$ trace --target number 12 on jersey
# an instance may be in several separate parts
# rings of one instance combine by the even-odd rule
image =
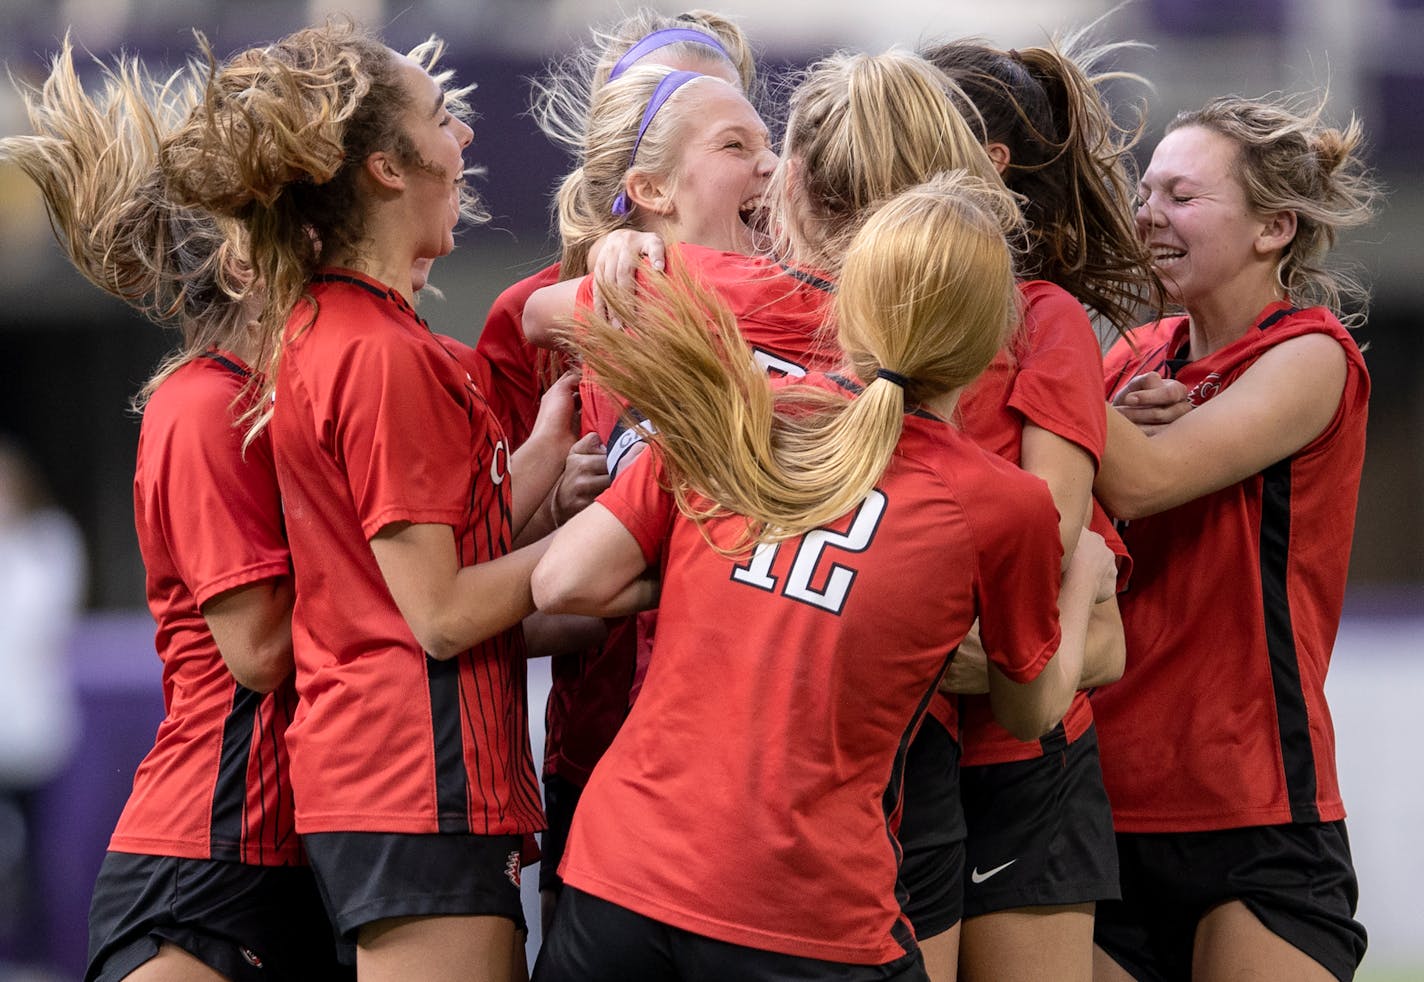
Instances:
[[[823,552],[832,549],[853,553],[864,552],[871,544],[884,513],[887,501],[885,494],[877,489],[872,491],[857,509],[848,529],[842,534],[821,527],[808,532],[798,540],[758,545],[747,562],[734,567],[731,576],[734,581],[769,592],[777,592],[778,580],[771,572],[782,546],[795,547],[795,556],[780,592],[787,598],[840,614],[858,572],[854,567],[832,562],[822,588],[818,589],[812,584]]]

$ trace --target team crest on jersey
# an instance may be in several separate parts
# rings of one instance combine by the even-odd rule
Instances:
[[[504,441],[500,440],[495,445],[491,460],[490,475],[492,482],[497,486],[502,484],[505,479],[508,469],[508,449]]]
[[[1214,372],[1209,374],[1189,392],[1188,399],[1195,406],[1199,406],[1220,392],[1222,387],[1220,374]]]
[[[521,885],[520,851],[511,851],[507,859],[505,869],[505,875],[517,890]]]

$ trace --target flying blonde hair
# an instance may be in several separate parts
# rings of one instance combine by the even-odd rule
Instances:
[[[790,385],[773,391],[721,301],[674,261],[668,274],[651,274],[637,297],[611,290],[611,315],[635,327],[626,333],[595,314],[566,331],[602,384],[651,420],[657,430],[648,437],[661,455],[680,510],[701,524],[712,548],[729,555],[744,553],[752,544],[791,538],[835,519],[859,503],[881,477],[898,443],[906,409],[969,384],[988,365],[1019,318],[1012,255],[1005,236],[1018,226],[1017,205],[1001,184],[956,170],[904,191],[874,211],[854,237],[845,258],[833,314],[842,348],[865,391],[852,400],[810,385]],[[713,542],[704,522],[729,513],[746,517],[745,533],[731,542]]]
[[[126,57],[104,67],[98,93],[87,94],[75,71],[71,39],[67,33],[41,87],[19,86],[33,134],[0,139],[0,158],[15,162],[39,187],[55,235],[73,266],[95,286],[124,301],[149,320],[179,330],[183,343],[166,357],[135,398],[134,407],[140,411],[161,382],[182,365],[247,328],[250,317],[252,277],[238,226],[175,203],[159,166],[163,142],[187,117],[198,97],[191,68],[162,80],[151,77],[139,62]]]

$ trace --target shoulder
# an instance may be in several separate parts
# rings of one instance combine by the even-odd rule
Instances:
[[[175,430],[200,436],[230,430],[232,423],[243,407],[233,405],[241,396],[248,379],[241,371],[247,367],[233,360],[221,361],[208,355],[201,355],[176,368],[155,390],[144,408],[142,427],[147,434],[161,430]]]
[[[488,320],[493,320],[499,315],[512,316],[516,322],[521,318],[524,305],[532,294],[539,289],[560,282],[560,266],[558,262],[518,281],[504,289],[497,297],[491,307]]]

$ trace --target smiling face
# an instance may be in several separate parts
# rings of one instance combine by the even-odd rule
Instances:
[[[402,131],[415,158],[405,163],[411,229],[415,236],[416,257],[439,257],[453,250],[453,230],[460,220],[460,189],[464,182],[464,150],[471,143],[473,134],[469,126],[449,112],[444,91],[425,69],[404,55],[396,54],[408,100],[402,118]]]
[[[1245,288],[1256,294],[1273,285],[1275,264],[1282,248],[1269,234],[1269,219],[1252,210],[1236,170],[1238,147],[1231,139],[1208,128],[1188,125],[1168,132],[1156,149],[1140,183],[1141,204],[1136,215],[1138,232],[1151,251],[1153,266],[1170,298],[1188,309],[1213,303]]]
[[[725,251],[751,252],[754,242],[747,220],[760,205],[776,162],[765,123],[736,87],[717,81],[699,80],[687,85],[676,116],[678,154],[668,182],[671,197],[663,213],[664,234],[675,239]]]

